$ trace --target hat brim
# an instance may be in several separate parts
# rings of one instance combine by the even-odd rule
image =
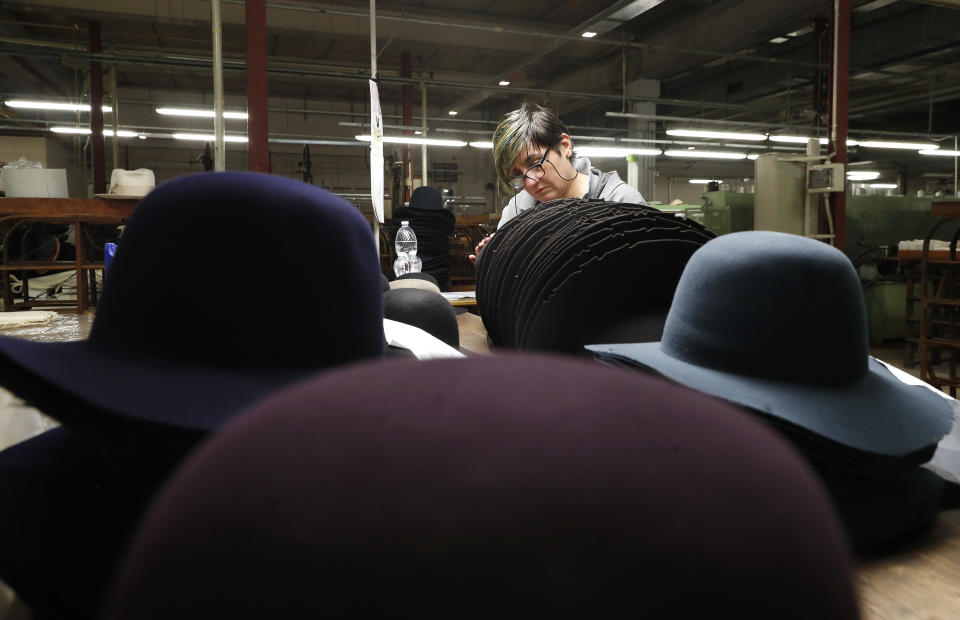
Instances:
[[[97,348],[88,341],[56,343],[35,342],[9,337],[0,337],[0,375],[6,388],[52,417],[68,425],[101,429],[147,424],[175,432],[204,433],[215,430],[230,420],[234,414],[275,390],[318,372],[320,368],[278,368],[270,366],[275,360],[264,360],[264,368],[206,366],[177,360],[124,354]]]
[[[625,344],[591,345],[586,348],[600,358],[620,360],[650,369],[671,380],[694,389],[784,420],[841,444],[867,452],[891,456],[905,456],[937,442],[950,430],[953,422],[951,402],[925,387],[904,384],[876,359],[868,358],[868,371],[854,382],[839,386],[819,386],[729,373],[688,363],[666,354],[658,342]]]

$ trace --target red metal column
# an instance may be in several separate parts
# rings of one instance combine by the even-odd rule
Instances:
[[[405,83],[402,87],[402,101],[403,125],[408,127],[413,125],[413,86],[409,83]],[[409,200],[411,191],[412,165],[413,148],[412,145],[405,145],[404,152],[404,201]],[[406,50],[401,53],[401,77],[412,78],[412,56],[410,51]],[[408,135],[413,133],[409,130],[404,130],[404,134]]]
[[[834,73],[835,86],[833,108],[835,116],[832,120],[836,125],[836,143],[832,145],[835,153],[834,162],[847,164],[848,106],[850,52],[850,0],[834,0],[833,22],[834,54],[832,66]],[[832,193],[832,213],[834,221],[834,246],[841,251],[845,250],[846,192]]]
[[[270,161],[268,141],[267,59],[266,42],[266,0],[246,0],[247,66],[248,155],[248,167],[250,171],[270,173]]]
[[[105,158],[105,151],[103,131],[104,119],[102,108],[103,101],[101,64],[97,61],[91,61],[90,65],[91,137],[94,193],[106,193]],[[91,53],[98,53],[102,51],[100,25],[98,21],[91,21],[88,26],[89,38],[89,49]]]

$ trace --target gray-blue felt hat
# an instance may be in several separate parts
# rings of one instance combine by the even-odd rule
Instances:
[[[929,450],[950,430],[953,418],[950,402],[925,387],[905,385],[868,354],[867,324],[861,286],[853,266],[844,254],[827,244],[804,237],[767,231],[750,231],[716,237],[693,254],[679,281],[660,342],[587,346],[597,357],[652,369],[674,381],[752,409],[854,450],[922,462],[929,459]]]

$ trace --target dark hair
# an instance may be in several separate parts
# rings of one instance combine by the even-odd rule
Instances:
[[[493,135],[493,158],[499,178],[505,185],[512,174],[512,166],[527,145],[544,148],[555,148],[559,143],[568,129],[551,109],[531,102],[526,102],[518,109],[506,114],[496,128]]]

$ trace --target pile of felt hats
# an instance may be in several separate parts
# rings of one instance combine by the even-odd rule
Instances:
[[[689,262],[678,285],[660,342],[589,346],[599,358],[610,363],[654,371],[674,381],[747,408],[791,441],[817,470],[827,488],[855,546],[861,549],[894,542],[930,524],[938,509],[945,481],[921,465],[931,461],[939,442],[953,427],[956,402],[928,387],[905,383],[889,367],[868,355],[867,321],[861,285],[855,268],[841,251],[806,237],[766,231],[748,231],[718,237],[696,252]]]
[[[598,342],[657,341],[679,277],[692,253],[714,236],[700,224],[645,206],[594,200],[564,199],[538,205],[503,226],[482,250],[477,259],[476,286],[479,312],[493,344],[511,348],[565,352],[583,352],[583,345]]]

